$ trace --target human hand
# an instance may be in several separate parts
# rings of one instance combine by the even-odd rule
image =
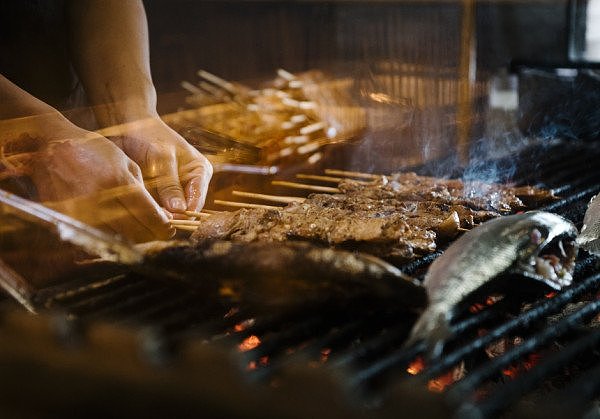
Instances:
[[[182,137],[168,126],[159,117],[154,117],[124,124],[120,130],[119,135],[109,137],[130,158],[139,165],[146,187],[159,203],[177,218],[183,218],[185,210],[197,212],[203,207],[210,179],[212,175],[212,166],[208,160]]]
[[[78,128],[58,114],[56,115],[44,115],[42,119],[31,118],[29,123],[17,129],[13,126],[12,133],[20,132],[17,138],[29,137],[35,140],[29,142],[30,153],[14,154],[13,161],[21,156],[20,166],[29,175],[37,189],[39,199],[46,205],[84,222],[110,232],[117,233],[135,242],[140,242],[171,237],[174,231],[169,225],[167,216],[145,189],[139,167],[109,140],[97,134]],[[45,129],[38,129],[36,122],[44,122]]]

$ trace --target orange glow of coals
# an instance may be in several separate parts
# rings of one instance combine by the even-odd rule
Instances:
[[[518,374],[518,367],[512,366],[511,366],[507,368],[503,370],[502,369],[502,374],[512,379],[516,378]]]
[[[484,304],[476,303],[469,307],[469,312],[475,314],[473,313],[477,313],[484,309],[486,307]]]
[[[446,390],[447,387],[462,379],[466,373],[466,369],[463,361],[461,363],[454,367],[451,371],[428,382],[428,390],[432,392],[440,393]]]
[[[239,323],[234,326],[234,331],[236,332],[240,332],[245,330],[249,327],[255,324],[255,319],[248,319],[241,322]]]
[[[545,293],[545,297],[549,299],[550,299],[556,296],[558,294],[555,292],[550,292],[546,294]]]
[[[331,354],[331,348],[323,348],[320,353],[320,362],[323,363],[327,362],[328,359],[330,354]]]
[[[538,364],[541,359],[541,355],[537,353],[533,353],[528,355],[526,359],[518,366],[511,366],[503,370],[502,374],[512,379],[516,378],[518,375],[524,371],[529,371]]]
[[[494,305],[497,302],[501,300],[501,296],[496,295],[493,295],[486,298],[485,303],[475,303],[469,307],[469,312],[473,313],[474,314],[479,312],[486,308],[486,307]]]
[[[528,355],[527,359],[523,364],[523,365],[526,370],[530,370],[531,369],[537,365],[541,359],[541,355],[537,353],[533,353],[529,355]]]
[[[454,372],[450,370],[450,372],[428,382],[428,390],[432,392],[440,393],[444,391],[447,387],[455,382],[454,376]]]
[[[423,358],[422,357],[418,357],[413,360],[413,361],[408,367],[406,371],[410,374],[412,375],[416,375],[420,373],[425,367],[425,363]]]
[[[245,339],[240,343],[238,347],[241,352],[245,352],[253,349],[257,347],[261,344],[261,342],[260,338],[254,335],[251,335]]]

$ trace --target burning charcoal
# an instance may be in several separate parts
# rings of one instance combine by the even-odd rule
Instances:
[[[480,297],[483,292],[490,294],[494,291],[507,292],[507,285],[522,292],[527,284],[516,284],[514,276],[526,277],[557,291],[571,283],[577,249],[575,238],[577,231],[572,223],[554,214],[534,211],[522,214],[503,217],[488,222],[464,235],[448,248],[442,256],[435,260],[428,271],[424,281],[431,304],[414,326],[408,345],[421,340],[426,340],[433,356],[440,355],[445,340],[450,336],[450,325],[453,319],[473,298]]]
[[[361,296],[393,300],[409,309],[422,308],[427,304],[424,289],[391,265],[373,256],[319,247],[306,243],[295,242],[281,243],[240,243],[206,240],[192,246],[180,245],[148,252],[144,264],[148,271],[168,272],[173,276],[201,287],[209,286],[217,293],[248,302],[255,302],[261,306],[274,306],[295,304],[312,300],[341,299]]]

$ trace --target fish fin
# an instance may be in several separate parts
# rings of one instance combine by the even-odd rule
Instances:
[[[449,314],[445,312],[426,310],[417,321],[414,325],[408,340],[404,343],[404,347],[410,347],[422,341],[426,343],[428,359],[433,359],[438,358],[442,353],[445,344],[451,335],[450,322]]]

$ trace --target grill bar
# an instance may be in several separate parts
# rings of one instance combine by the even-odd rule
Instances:
[[[600,274],[596,274],[558,294],[554,298],[541,301],[534,305],[531,309],[519,316],[506,322],[484,335],[461,347],[449,354],[445,354],[443,358],[435,364],[432,364],[419,378],[426,380],[432,379],[442,374],[448,370],[470,354],[476,351],[481,350],[503,337],[509,336],[520,330],[528,328],[531,325],[547,317],[548,315],[557,313],[567,304],[582,294],[598,288],[600,284]]]
[[[485,380],[493,376],[516,360],[521,358],[525,355],[534,351],[543,345],[571,331],[585,320],[600,312],[600,300],[589,304],[560,322],[527,339],[524,343],[516,347],[510,351],[498,357],[494,358],[484,366],[475,371],[470,374],[449,391],[448,398],[453,402],[462,402],[466,394],[472,391]]]
[[[576,340],[569,343],[558,352],[548,356],[526,374],[522,374],[515,381],[497,389],[490,397],[479,404],[463,403],[458,412],[477,411],[484,417],[499,414],[517,401],[527,392],[536,388],[546,380],[550,375],[560,371],[566,366],[575,361],[578,357],[596,347],[600,344],[600,330],[595,330]],[[565,326],[557,325],[559,328],[563,327],[568,330],[572,322],[577,323],[577,319],[565,319]],[[578,396],[577,400],[583,405],[589,403],[592,399]],[[596,382],[600,387],[600,379],[590,376],[591,383]],[[591,313],[577,313],[577,317],[587,317]],[[600,371],[600,365],[597,369]]]

